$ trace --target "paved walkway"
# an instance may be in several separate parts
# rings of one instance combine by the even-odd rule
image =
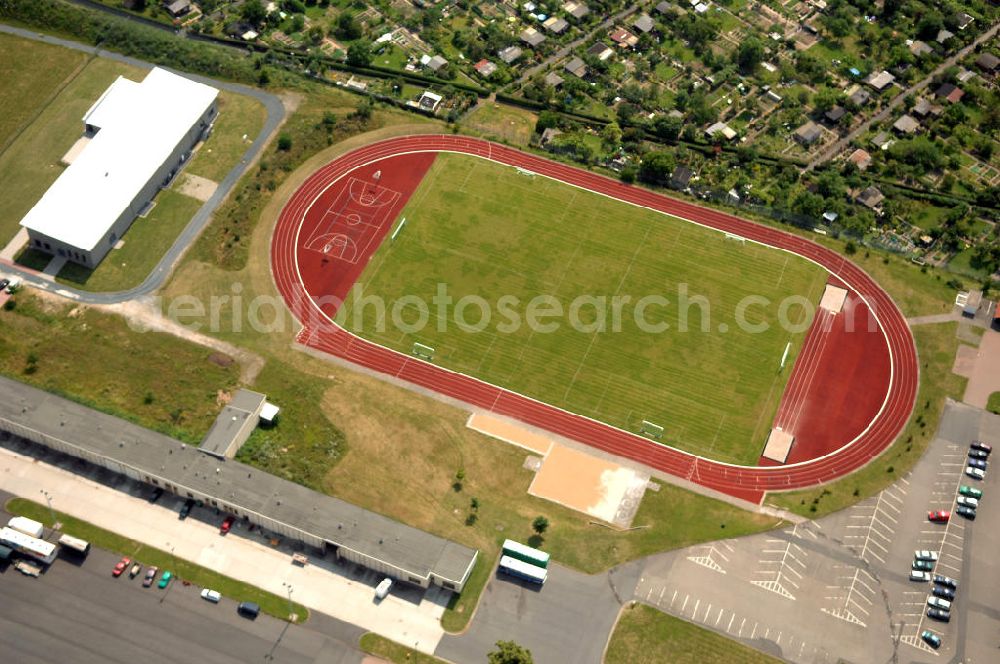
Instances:
[[[157,504],[150,504],[144,497],[136,496],[4,447],[0,447],[0,489],[37,501],[42,488],[50,494],[53,508],[113,532],[174,553],[178,558],[190,561],[282,596],[286,594],[285,583],[292,585],[294,600],[310,608],[377,633],[424,652],[432,653],[444,634],[440,621],[448,595],[435,590],[425,593],[394,593],[378,604],[374,600],[373,584],[379,578],[371,573],[360,579],[354,573],[355,568],[317,559],[303,567],[292,564],[289,551],[274,548],[252,533],[247,533],[240,521],[228,537],[220,536],[213,511],[196,509],[186,521],[179,520],[167,497]],[[199,520],[201,516],[208,516],[211,522]]]

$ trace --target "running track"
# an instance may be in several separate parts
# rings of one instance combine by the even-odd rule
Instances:
[[[482,140],[454,135],[424,135],[390,139],[355,150],[318,169],[294,194],[281,212],[272,241],[272,272],[279,291],[303,326],[298,339],[309,346],[354,363],[459,400],[471,406],[516,419],[733,496],[760,504],[766,491],[803,488],[834,480],[865,465],[888,447],[908,421],[918,388],[919,368],[913,339],[903,316],[887,294],[865,272],[835,252],[803,238],[721,212],[623,184],[619,181]],[[361,339],[328,321],[312,304],[299,275],[296,254],[297,233],[310,204],[325,189],[356,168],[391,156],[423,152],[454,152],[486,158],[502,164],[518,167],[553,179],[801,255],[822,266],[859,295],[876,315],[887,340],[892,366],[889,389],[882,408],[865,431],[854,440],[827,455],[799,463],[772,467],[750,467],[721,463],[657,444],[634,434],[534,400]]]

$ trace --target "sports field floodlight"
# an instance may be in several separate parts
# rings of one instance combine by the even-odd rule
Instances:
[[[664,427],[648,421],[646,420],[642,420],[640,429],[640,433],[655,440],[660,440],[664,432]]]
[[[412,354],[417,357],[424,359],[428,361],[433,361],[435,350],[433,347],[418,342],[414,342],[412,350]]]

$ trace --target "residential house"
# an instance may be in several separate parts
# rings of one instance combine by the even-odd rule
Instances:
[[[878,91],[884,90],[894,83],[896,77],[887,71],[884,70],[877,73],[873,72],[866,78],[865,82],[874,89]]]
[[[498,52],[498,58],[505,63],[509,65],[519,59],[523,53],[522,48],[515,46],[510,46],[502,49]]]
[[[624,28],[618,27],[611,31],[610,35],[610,39],[623,48],[630,48],[635,46],[639,41],[637,37]]]
[[[578,57],[572,57],[564,66],[565,71],[579,78],[584,78],[586,75],[588,70],[586,65],[582,59]]]
[[[610,58],[614,53],[612,48],[602,42],[597,42],[588,49],[587,53],[592,56],[603,62]]]
[[[917,131],[920,126],[919,122],[908,114],[903,114],[893,125],[893,129],[900,134],[905,135],[910,135]]]
[[[872,164],[872,156],[865,149],[858,148],[848,157],[848,161],[854,164],[859,170],[864,171]]]
[[[534,48],[542,44],[546,39],[546,37],[533,27],[529,27],[521,32],[519,37],[521,41]]]
[[[808,121],[794,131],[793,135],[795,140],[804,146],[810,146],[822,137],[822,130],[815,122]]]
[[[646,13],[641,13],[633,20],[632,25],[638,32],[644,33],[649,33],[655,29],[655,21]]]
[[[554,34],[562,34],[569,27],[569,23],[564,18],[552,16],[545,20],[542,24],[546,30]]]
[[[875,186],[870,186],[855,197],[856,202],[872,210],[878,210],[885,198],[884,194]]]
[[[494,73],[495,73],[497,68],[495,64],[485,59],[478,61],[474,66],[474,68],[481,77],[488,78]]]

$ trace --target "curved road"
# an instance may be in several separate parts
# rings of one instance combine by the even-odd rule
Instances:
[[[211,215],[232,189],[250,164],[285,118],[285,110],[278,96],[254,88],[179,71],[175,72],[188,78],[220,89],[251,97],[261,102],[266,108],[267,116],[263,127],[240,161],[219,184],[214,194],[199,209],[152,271],[140,285],[125,291],[96,293],[85,291],[44,279],[36,272],[11,263],[4,263],[4,271],[19,275],[29,285],[87,304],[117,304],[151,294],[163,285],[175,264],[208,223]],[[157,65],[80,43],[0,24],[0,32],[91,54],[144,69],[150,69]]]
[[[916,351],[908,325],[893,301],[864,271],[835,252],[803,238],[714,210],[630,186],[609,178],[478,139],[447,135],[425,135],[390,139],[350,152],[315,172],[291,198],[281,214],[272,241],[272,271],[277,287],[304,326],[298,337],[301,342],[367,368],[384,373],[484,409],[522,421],[739,498],[760,502],[765,491],[802,488],[833,480],[861,467],[887,449],[905,425],[914,404],[919,375]],[[296,237],[306,210],[319,193],[356,168],[387,157],[410,153],[444,151],[471,155],[523,169],[635,205],[645,207],[798,254],[821,265],[861,296],[876,315],[887,340],[892,368],[888,394],[881,410],[862,435],[830,454],[806,462],[774,467],[749,467],[722,463],[657,444],[644,438],[371,343],[329,323],[316,324],[316,316],[297,270]]]

